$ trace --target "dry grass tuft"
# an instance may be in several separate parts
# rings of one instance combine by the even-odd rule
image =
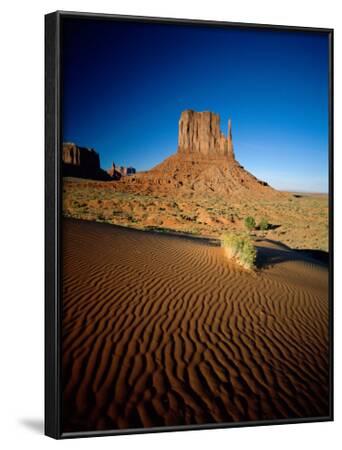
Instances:
[[[256,249],[253,242],[251,238],[248,234],[227,233],[222,236],[222,245],[228,257],[237,261],[240,265],[249,270],[255,269],[256,253],[257,255]]]

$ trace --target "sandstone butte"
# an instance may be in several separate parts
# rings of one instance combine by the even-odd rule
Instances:
[[[132,177],[123,179],[118,182],[117,190],[130,190],[134,192],[161,193],[180,195],[230,195],[261,197],[270,197],[283,195],[271,187],[264,181],[258,179],[250,173],[236,160],[234,151],[231,120],[228,121],[228,131],[226,137],[220,129],[220,116],[212,112],[198,112],[191,110],[181,112],[178,131],[178,151],[147,172],[139,173]]]
[[[106,172],[99,168],[99,160],[96,159],[96,174],[100,170],[110,177],[112,182],[103,184],[118,191],[151,194],[163,194],[179,196],[208,195],[230,195],[261,197],[272,197],[284,194],[275,190],[264,181],[258,179],[250,173],[236,160],[234,151],[231,121],[229,119],[227,136],[220,130],[220,115],[208,111],[200,112],[186,110],[181,113],[178,130],[178,147],[176,153],[167,158],[149,171],[136,173],[128,177],[111,177]],[[66,147],[63,151],[64,167],[67,166],[65,158],[71,150]],[[64,144],[64,147],[72,145],[76,147],[75,144]],[[63,175],[74,176],[78,175],[69,175],[64,170]],[[102,178],[89,176],[89,177],[99,180]],[[114,175],[115,166],[112,169]],[[102,180],[108,180],[105,176]],[[95,151],[87,149],[91,152]]]

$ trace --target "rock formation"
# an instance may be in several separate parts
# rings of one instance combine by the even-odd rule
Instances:
[[[129,192],[182,196],[205,195],[224,196],[228,194],[230,198],[237,193],[240,199],[242,195],[260,197],[268,194],[273,196],[281,195],[265,182],[258,179],[243,168],[235,158],[231,119],[228,120],[227,136],[220,130],[220,116],[212,112],[198,112],[191,110],[182,111],[179,122],[178,145],[176,153],[167,158],[162,162],[147,172],[135,173],[135,168],[119,166],[113,163],[111,168],[106,171],[100,169],[99,155],[93,150],[78,147],[74,144],[63,144],[63,175],[87,178],[108,181],[115,181],[113,189]]]
[[[130,166],[129,167],[125,167],[124,170],[124,174],[127,175],[127,176],[136,174],[136,169]]]
[[[100,169],[100,161],[99,154],[93,149],[86,148],[80,147],[72,143],[63,143],[63,163],[81,167],[90,167],[93,169]]]
[[[228,133],[227,137],[221,132],[220,125],[220,115],[210,112],[196,112],[192,110],[187,110],[182,113],[179,123],[178,144],[178,152],[183,159],[191,159],[196,160],[201,159],[205,160],[234,158],[232,143],[231,121],[228,122]]]
[[[233,145],[232,130],[231,119],[229,119],[228,122],[227,142],[227,155],[229,159],[235,160],[235,157]]]
[[[179,122],[178,145],[177,152],[169,157],[149,171],[144,173],[140,173],[133,177],[128,177],[123,180],[128,190],[154,192],[169,193],[174,190],[175,194],[193,195],[198,193],[202,195],[231,195],[244,193],[250,195],[252,190],[254,196],[262,196],[266,193],[277,193],[266,182],[259,180],[243,168],[235,158],[231,120],[228,121],[228,131],[226,137],[220,129],[220,115],[210,112],[196,112],[192,110],[187,110],[182,112]],[[123,185],[119,189],[127,189]]]
[[[129,167],[121,166],[116,166],[114,162],[112,162],[112,166],[107,171],[107,172],[114,180],[118,180],[119,179],[123,176],[128,176],[133,175],[136,173],[136,169],[130,166]]]
[[[114,180],[118,180],[120,179],[122,175],[120,171],[117,167],[116,167],[114,162],[112,162],[112,164],[111,168],[108,169],[107,172],[112,179]]]
[[[85,178],[100,180],[111,180],[110,176],[105,171],[100,168],[100,158],[98,153],[93,149],[80,147],[73,143],[64,143],[62,151],[62,170],[63,176]]]

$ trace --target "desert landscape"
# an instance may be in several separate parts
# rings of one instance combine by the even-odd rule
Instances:
[[[101,168],[99,153],[69,142],[63,145],[63,352],[63,431],[82,431],[241,422],[265,420],[323,417],[329,414],[328,265],[328,195],[319,193],[285,192],[277,190],[248,172],[237,160],[238,150],[234,148],[232,124],[229,119],[226,135],[222,132],[218,113],[183,110],[178,123],[178,145],[176,152],[149,170],[140,173],[133,167],[117,166],[115,161],[107,171]]]
[[[89,179],[79,178],[79,174],[85,172],[76,159],[76,164],[64,164],[63,169],[68,176],[64,177],[63,186],[63,212],[65,217],[109,223],[146,230],[169,231],[219,237],[226,231],[239,231],[245,228],[244,219],[249,216],[255,218],[257,224],[263,219],[267,220],[268,227],[260,232],[257,226],[253,231],[257,235],[266,236],[270,239],[281,241],[292,248],[303,249],[328,250],[328,194],[284,192],[277,191],[245,170],[235,158],[231,125],[229,122],[227,137],[223,136],[220,127],[220,116],[209,112],[199,113],[192,111],[183,111],[179,123],[179,142],[177,152],[158,165],[147,172],[123,176],[112,168],[107,171],[101,169],[99,157],[96,164],[90,165]],[[86,154],[92,151],[67,144],[64,147],[65,160],[70,162],[70,151]],[[102,170],[102,181],[96,179],[100,170]]]

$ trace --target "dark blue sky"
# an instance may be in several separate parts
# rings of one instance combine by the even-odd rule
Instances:
[[[328,35],[294,32],[198,27],[183,25],[121,23],[120,22],[68,19],[64,22],[63,43],[63,140],[94,148],[100,153],[102,168],[108,168],[113,160],[118,164],[135,166],[138,170],[149,169],[177,150],[178,120],[183,109],[208,110],[220,114],[222,131],[226,132],[228,118],[232,118],[233,134],[236,157],[250,172],[279,189],[326,192],[328,185]]]

